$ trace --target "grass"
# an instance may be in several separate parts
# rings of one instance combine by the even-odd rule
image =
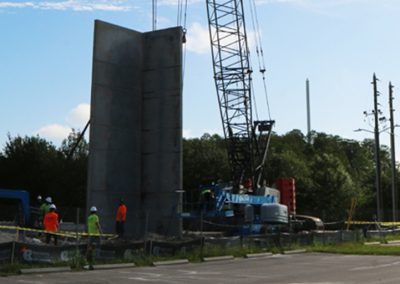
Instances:
[[[16,275],[20,273],[21,265],[17,264],[6,264],[0,267],[0,277],[3,277],[12,275]]]
[[[396,246],[390,247],[391,246],[369,245],[365,245],[359,242],[350,242],[348,243],[335,244],[323,245],[319,244],[307,247],[306,246],[307,251],[314,252],[334,253],[347,254],[370,255],[396,255],[394,256],[400,255],[400,247]]]

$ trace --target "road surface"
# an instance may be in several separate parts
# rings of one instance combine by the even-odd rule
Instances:
[[[137,267],[124,269],[104,270],[27,275],[14,276],[0,279],[0,283],[33,283],[37,284],[58,283],[82,283],[86,284],[103,283],[117,284],[134,283],[206,283],[210,284],[225,283],[254,283],[291,284],[352,284],[356,283],[371,284],[383,283],[388,284],[400,284],[400,257],[392,256],[365,256],[310,253],[301,254],[279,255],[254,259],[239,259],[214,262],[194,263],[169,266],[149,267]]]

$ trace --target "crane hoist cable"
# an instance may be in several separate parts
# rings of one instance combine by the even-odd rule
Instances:
[[[187,31],[186,27],[187,19],[187,9],[188,1],[186,0],[178,0],[177,24],[177,26],[182,26],[183,32],[183,40],[182,38],[183,43],[185,43],[186,43],[186,35]],[[182,67],[182,82],[184,82],[185,69],[186,63],[186,45],[184,44],[183,48],[183,57],[182,62],[183,60]]]
[[[178,5],[177,3],[178,8],[177,15],[177,26],[180,26],[180,24],[182,20],[181,21],[182,17],[182,1],[184,0],[178,0]]]
[[[263,86],[265,97],[268,113],[269,118],[271,121],[271,113],[269,103],[268,93],[265,74],[266,71],[265,62],[262,45],[262,39],[260,31],[260,27],[258,19],[256,5],[255,0],[250,0],[250,6],[251,18],[253,27],[255,34],[256,47],[256,51],[259,67],[259,72],[261,73],[263,82]]]
[[[178,0],[178,5],[177,22],[177,26],[181,26],[185,29],[186,29],[187,11],[188,0]]]

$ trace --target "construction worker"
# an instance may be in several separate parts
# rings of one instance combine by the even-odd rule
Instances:
[[[40,195],[38,195],[36,199],[36,201],[34,205],[35,207],[40,208],[43,203],[42,196]]]
[[[249,179],[246,179],[244,183],[244,187],[246,192],[246,194],[252,194],[254,193],[253,188],[253,183],[251,178],[247,178]]]
[[[209,187],[208,187],[201,189],[201,197],[200,195],[202,211],[205,212],[208,210],[209,210],[213,209],[214,197],[215,199],[213,189]]]
[[[127,208],[125,204],[124,203],[123,199],[121,199],[119,205],[116,217],[116,232],[119,238],[122,238],[124,234],[124,225],[126,218]]]
[[[49,244],[52,235],[54,239],[54,245],[57,245],[57,236],[58,235],[52,234],[57,232],[58,230],[59,223],[58,222],[58,214],[54,211],[56,210],[56,206],[52,203],[49,207],[49,212],[47,212],[44,218],[43,225],[44,223],[44,228],[46,232],[46,243]]]
[[[43,227],[42,223],[43,219],[41,207],[43,203],[43,201],[41,195],[38,195],[36,199],[33,203],[33,205],[31,208],[32,224],[33,228],[40,229],[44,228]]]
[[[49,211],[50,207],[52,203],[52,198],[50,197],[46,197],[45,202],[40,206],[40,210],[42,215],[42,220],[43,220],[45,216]]]
[[[89,238],[88,239],[88,244],[87,249],[86,256],[88,263],[88,265],[83,267],[86,269],[93,270],[93,252],[96,247],[96,246],[100,244],[100,235],[102,232],[99,218],[97,214],[97,209],[94,205],[90,209],[90,213],[88,217],[87,224]]]

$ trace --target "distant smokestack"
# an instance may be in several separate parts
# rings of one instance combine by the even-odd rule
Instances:
[[[309,84],[309,80],[307,77],[306,82],[306,95],[307,113],[307,135],[308,143],[311,143],[311,127],[310,110],[310,91]]]

